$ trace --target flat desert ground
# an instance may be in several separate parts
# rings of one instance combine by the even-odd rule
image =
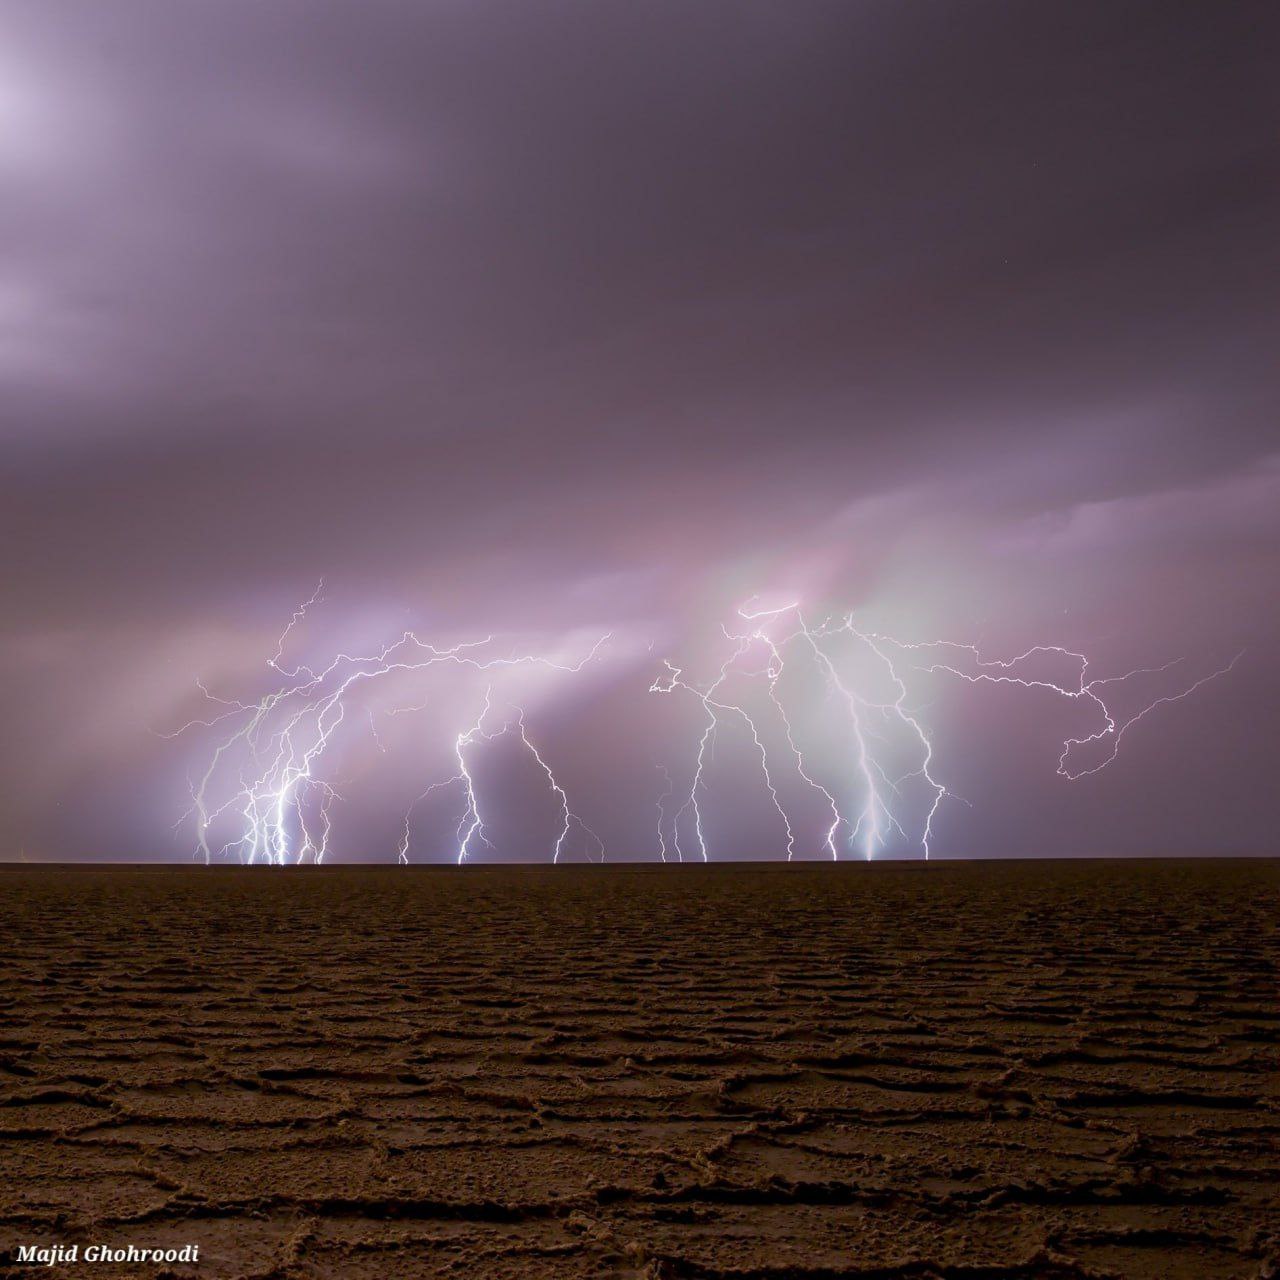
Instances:
[[[0,871],[0,1273],[67,1276],[576,1278],[1099,1277],[1271,1277],[1280,1274],[1279,866],[1259,861],[425,869],[9,868]],[[198,1266],[17,1266],[18,1245],[200,1246]]]

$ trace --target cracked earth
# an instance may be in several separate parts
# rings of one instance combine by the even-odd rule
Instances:
[[[985,1277],[1259,1278],[1280,1275],[1279,866],[1261,861],[1219,862],[294,870],[7,868],[0,872],[0,1268],[5,1274],[248,1277],[708,1278]],[[17,1267],[16,1245],[97,1242],[153,1248],[200,1244],[197,1267]]]

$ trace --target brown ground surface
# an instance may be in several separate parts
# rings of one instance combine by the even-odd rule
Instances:
[[[5,869],[0,876],[0,1273],[152,1276],[152,1267],[16,1268],[17,1243],[200,1244],[200,1277],[932,1277],[1260,1277],[1278,1274],[1280,866],[1268,862],[415,870]]]

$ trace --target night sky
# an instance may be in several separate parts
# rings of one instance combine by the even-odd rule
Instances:
[[[34,859],[190,859],[189,785],[217,743],[205,730],[162,736],[209,711],[195,680],[221,698],[257,700],[279,679],[266,665],[292,612],[324,580],[323,598],[290,637],[292,661],[377,649],[408,628],[443,645],[492,634],[502,650],[580,657],[603,632],[612,639],[583,673],[521,678],[530,734],[614,857],[653,857],[661,768],[685,787],[703,720],[697,698],[649,694],[666,657],[702,686],[715,677],[738,606],[755,595],[914,641],[946,636],[1004,658],[1041,643],[1088,651],[1097,676],[1185,660],[1136,688],[1132,710],[1244,655],[1230,673],[1141,720],[1110,768],[1072,783],[1054,773],[1063,739],[1088,723],[1061,698],[921,674],[910,694],[934,736],[936,770],[963,799],[939,811],[934,856],[1274,852],[1275,729],[1280,703],[1280,376],[1280,12],[1273,3],[1044,3],[373,0],[17,0],[0,10],[0,508],[6,551],[0,588],[1,854]],[[336,857],[391,859],[408,800],[450,772],[454,739],[475,717],[485,679],[465,670],[360,696],[323,766],[335,789]],[[725,724],[704,802],[715,857],[778,856],[780,842],[739,726]],[[508,736],[480,753],[497,857],[547,858],[548,813]],[[413,859],[448,861],[458,805],[423,823]],[[843,768],[834,736],[814,748],[827,778]]]

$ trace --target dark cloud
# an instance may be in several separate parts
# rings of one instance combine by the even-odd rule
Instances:
[[[407,607],[452,625],[561,630],[621,619],[633,633],[676,638],[719,616],[739,589],[796,582],[832,603],[880,608],[893,623],[981,628],[998,644],[1067,631],[1130,652],[1275,648],[1276,515],[1277,16],[1260,4],[466,3],[67,0],[9,6],[0,18],[0,353],[7,563],[0,587],[1,677],[15,686],[6,763],[14,778],[43,780],[5,803],[9,840],[72,852],[154,838],[171,780],[145,731],[178,707],[181,686],[221,654],[249,668],[276,621],[324,574],[351,613],[384,619]],[[1203,847],[1242,848],[1271,838],[1262,801],[1238,790],[1267,746],[1251,729],[1217,750],[1203,794],[1221,815]],[[1153,753],[1150,770],[1080,809],[1127,849],[1178,837],[1190,800],[1165,822],[1125,807],[1126,785],[1188,796],[1184,777]],[[974,816],[963,840],[1013,851],[1035,824],[999,830]],[[1214,720],[1210,707],[1181,711],[1191,739]],[[1276,686],[1265,661],[1248,676],[1264,703]]]

